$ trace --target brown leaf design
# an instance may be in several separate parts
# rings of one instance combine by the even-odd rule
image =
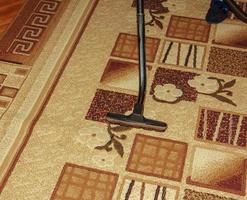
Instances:
[[[223,88],[229,88],[234,86],[236,82],[236,79],[235,79],[233,80],[232,80],[228,82],[223,85]]]
[[[121,143],[115,139],[114,138],[113,143],[115,149],[122,158],[124,154],[124,150],[123,147]]]
[[[112,151],[112,147],[106,146],[98,146],[96,147],[95,148],[95,149],[100,150],[106,150],[107,152]]]
[[[236,106],[237,106],[233,101],[223,96],[219,95],[214,95],[212,96],[219,100],[226,103]]]
[[[100,150],[106,149],[105,148],[105,146],[96,146],[95,149]]]
[[[227,91],[227,93],[225,93],[229,96],[233,96],[233,92],[231,91]]]
[[[122,134],[120,137],[120,139],[124,140],[128,137],[126,135]]]
[[[163,25],[159,20],[155,20],[155,24],[161,29],[163,29]]]
[[[111,131],[118,132],[122,132],[127,131],[131,129],[130,127],[122,126],[115,126],[117,127],[112,127],[111,128],[110,127]]]
[[[226,90],[222,90],[217,93],[226,93],[226,95],[231,96],[233,96],[233,92],[231,91]]]
[[[106,150],[108,152],[112,151],[112,147],[107,147]]]
[[[112,147],[109,146],[112,144],[112,140],[111,140],[109,141],[104,145],[100,146],[96,146],[95,149],[100,150],[106,150],[107,152],[112,151]]]

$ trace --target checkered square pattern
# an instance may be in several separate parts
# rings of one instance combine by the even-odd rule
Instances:
[[[4,68],[0,68],[0,119],[8,109],[11,104],[16,97],[18,93],[18,92],[26,79],[30,70],[21,66],[21,67]]]
[[[7,76],[3,74],[0,74],[0,84],[2,84],[6,78]]]
[[[118,37],[112,52],[111,55],[117,57],[126,58],[136,60],[138,59],[138,43],[137,36],[135,35],[120,33]],[[146,60],[149,62],[154,62],[155,58],[158,48],[160,41],[160,39],[156,38],[154,38],[146,37],[146,42],[145,40],[146,46]]]
[[[0,108],[7,108],[10,102],[11,101],[1,100],[0,98]]]
[[[0,90],[0,96],[3,96],[13,98],[17,95],[18,89],[5,86],[3,86]]]
[[[51,198],[53,200],[104,200],[111,200],[117,183],[118,175],[112,173],[94,169],[89,168],[72,164],[65,164],[64,168]]]
[[[145,135],[137,134],[131,152],[126,169],[131,172],[162,178],[166,178],[172,180],[181,181],[185,159],[187,151],[187,144],[182,142],[159,138]]]
[[[201,42],[208,42],[210,31],[210,27],[211,27],[205,20],[192,18],[184,17],[180,16],[176,16],[172,15],[170,21],[166,34],[167,37],[183,39],[187,40],[191,40]]]
[[[28,74],[29,70],[27,69],[22,68],[18,68],[15,70],[15,74],[21,76],[26,76]]]

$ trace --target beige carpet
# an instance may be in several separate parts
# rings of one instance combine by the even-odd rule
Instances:
[[[51,199],[62,200],[102,200],[114,199],[149,200],[153,199],[182,200],[246,200],[247,117],[246,90],[247,43],[246,38],[247,26],[231,16],[224,23],[217,25],[209,25],[203,20],[209,5],[209,1],[199,0],[163,0],[145,1],[146,17],[148,76],[147,98],[145,104],[145,116],[164,121],[168,124],[168,128],[164,133],[124,127],[110,126],[106,123],[105,116],[108,111],[130,113],[136,100],[137,90],[137,78],[136,12],[133,0],[103,0],[96,2],[74,0],[69,2],[64,14],[47,42],[15,99],[0,121],[0,151],[2,179],[0,199],[7,200]],[[79,42],[70,57],[72,45]],[[4,67],[17,64],[0,63]],[[90,19],[85,30],[85,19]],[[242,8],[246,8],[246,3],[241,3]],[[90,14],[95,5],[95,11]]]

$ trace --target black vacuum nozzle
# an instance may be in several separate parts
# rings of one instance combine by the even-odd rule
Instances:
[[[140,128],[148,130],[152,130],[156,131],[161,132],[165,131],[167,129],[167,125],[166,123],[150,119],[145,118],[143,115],[143,104],[136,103],[133,111],[130,115],[126,115],[114,113],[108,113],[106,116],[107,121],[112,124],[118,124],[123,126],[127,126],[136,128]]]
[[[154,130],[160,132],[162,132],[166,130],[167,128],[167,124],[163,122],[153,120],[145,118],[145,117],[139,114],[132,113],[132,114],[126,116],[126,115],[119,114],[115,113],[108,113],[106,117],[107,121],[113,124],[118,124],[123,126],[127,126],[149,130]]]

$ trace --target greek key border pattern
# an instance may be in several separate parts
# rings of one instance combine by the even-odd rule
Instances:
[[[16,39],[13,40],[7,51],[9,53],[27,56],[30,56],[37,43],[38,43],[40,38],[44,32],[47,28],[49,23],[55,14],[59,7],[61,3],[60,1],[48,0],[40,0],[31,14],[24,24],[24,25],[17,35]]]

